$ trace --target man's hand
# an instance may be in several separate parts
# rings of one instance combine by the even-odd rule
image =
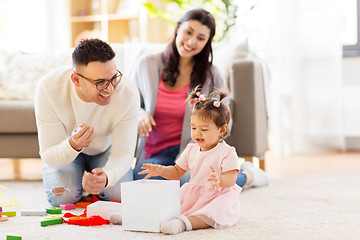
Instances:
[[[70,144],[73,148],[74,149],[78,151],[81,151],[82,148],[85,147],[89,146],[93,139],[95,131],[94,132],[94,127],[87,124],[77,124],[74,129],[70,138],[69,137],[69,142]]]
[[[91,194],[95,194],[96,195],[100,193],[105,187],[107,183],[107,176],[105,172],[100,168],[94,168],[91,173],[85,171],[85,172],[82,179],[82,183],[83,189],[87,192]]]

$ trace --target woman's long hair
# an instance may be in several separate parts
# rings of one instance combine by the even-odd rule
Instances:
[[[176,38],[180,25],[185,22],[191,20],[196,20],[210,29],[210,35],[208,41],[200,53],[199,53],[193,57],[194,61],[193,69],[191,74],[190,87],[190,91],[198,85],[203,86],[206,80],[209,75],[213,85],[213,73],[211,72],[211,68],[213,59],[212,40],[215,34],[215,30],[216,26],[214,17],[210,13],[203,9],[199,8],[188,11],[188,12],[179,20],[175,29],[173,38],[166,49],[162,55],[162,60],[165,67],[163,71],[162,77],[164,82],[170,82],[170,86],[174,86],[176,82],[176,79],[179,75],[179,70],[178,68],[180,56],[177,49],[176,44]]]

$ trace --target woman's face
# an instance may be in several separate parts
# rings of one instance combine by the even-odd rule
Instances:
[[[202,51],[209,39],[210,35],[210,28],[196,20],[190,20],[182,23],[179,27],[176,39],[176,46],[180,56],[183,58],[191,58]]]

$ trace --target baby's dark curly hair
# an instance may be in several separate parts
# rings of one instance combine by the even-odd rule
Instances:
[[[189,95],[185,101],[190,101],[193,99],[200,99],[193,107],[192,114],[197,114],[201,117],[206,121],[213,121],[217,127],[221,127],[225,124],[229,124],[230,120],[230,112],[228,107],[221,101],[230,94],[229,93],[218,90],[212,92],[207,98],[200,93],[200,86],[198,85]],[[225,135],[229,135],[229,129],[228,131]]]
[[[74,67],[80,65],[86,66],[91,62],[101,62],[103,63],[108,61],[114,58],[115,57],[115,53],[109,44],[99,39],[86,39],[82,41],[75,48],[72,54],[72,59],[73,65]]]

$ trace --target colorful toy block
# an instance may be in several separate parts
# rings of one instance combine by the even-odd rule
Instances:
[[[46,210],[22,210],[21,212],[21,216],[46,216],[47,212]]]
[[[21,236],[9,235],[8,234],[6,240],[20,240],[23,238]]]
[[[160,224],[164,221],[170,220],[180,215],[180,184],[179,180],[139,180],[135,181],[121,183],[122,215],[122,225],[124,230],[142,231],[151,232],[160,232]]]
[[[76,208],[76,205],[74,204],[63,204],[59,206],[64,210],[71,210]]]
[[[46,209],[47,213],[52,214],[61,214],[62,212],[62,208],[60,207],[51,207]]]
[[[41,226],[43,227],[51,225],[62,224],[63,222],[62,218],[58,218],[60,219],[48,219],[41,221]]]
[[[44,219],[62,219],[62,216],[60,215],[61,216],[57,215],[52,215],[48,216]]]
[[[4,211],[3,210],[2,215],[5,215],[9,217],[13,217],[16,216],[16,211]]]
[[[109,215],[112,213],[117,212],[121,212],[121,203],[115,202],[98,201],[96,202],[91,204],[87,206],[87,217],[98,215],[106,220],[109,220]]]
[[[76,205],[77,208],[87,208],[88,205],[93,204],[90,202],[77,202]]]

